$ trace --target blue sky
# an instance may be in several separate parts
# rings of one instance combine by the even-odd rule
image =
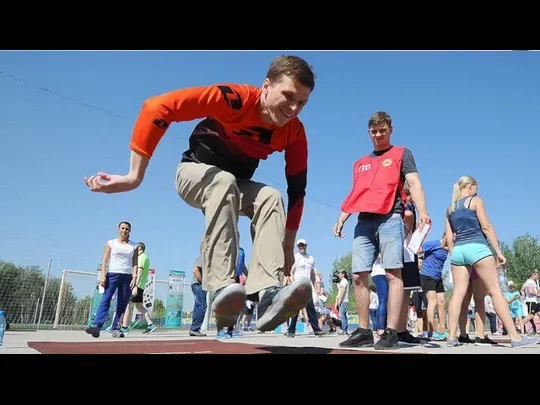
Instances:
[[[352,162],[371,150],[366,121],[375,110],[386,110],[394,119],[393,143],[409,147],[414,153],[426,193],[428,209],[433,221],[432,237],[438,237],[443,230],[445,209],[450,202],[452,186],[462,174],[472,174],[479,182],[479,192],[486,200],[487,210],[500,239],[507,241],[525,232],[536,234],[540,215],[534,204],[540,197],[536,182],[540,170],[537,164],[540,139],[537,119],[540,109],[540,53],[525,52],[1,52],[0,57],[0,131],[2,142],[1,176],[0,259],[23,265],[38,265],[46,269],[49,258],[53,258],[52,275],[60,275],[63,268],[94,271],[100,262],[105,240],[116,237],[118,221],[125,220],[132,222],[132,238],[144,241],[158,279],[167,279],[169,269],[190,271],[198,251],[204,224],[202,214],[186,205],[175,193],[174,175],[194,122],[173,124],[158,147],[141,188],[129,193],[110,195],[89,193],[82,178],[100,171],[123,174],[128,170],[130,133],[143,101],[151,96],[178,88],[222,82],[261,84],[271,59],[281,53],[297,53],[313,64],[318,77],[315,91],[301,116],[307,131],[309,146],[308,194],[299,236],[305,238],[327,283],[333,260],[350,251],[355,217],[351,218],[345,227],[346,240],[334,239],[331,228],[339,214],[339,206],[351,187]],[[261,163],[256,178],[285,191],[284,160],[280,153]],[[248,220],[240,219],[241,242],[250,258],[250,245]],[[42,87],[38,87],[3,74],[7,73]]]

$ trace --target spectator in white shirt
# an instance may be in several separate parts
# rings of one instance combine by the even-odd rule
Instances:
[[[315,261],[313,257],[307,253],[307,243],[305,239],[299,239],[297,242],[298,251],[295,255],[295,262],[292,267],[291,272],[291,278],[292,282],[300,278],[306,278],[311,280],[313,293],[315,290]],[[319,326],[313,298],[308,303],[306,307],[309,323],[316,337],[325,334]],[[296,332],[296,326],[298,318],[298,313],[292,317],[288,327],[287,337],[294,337]]]
[[[370,316],[372,323],[372,328],[373,330],[377,330],[379,329],[377,319],[377,310],[379,306],[379,299],[377,294],[375,284],[374,286],[373,284],[369,286],[370,294],[370,301],[369,308]]]
[[[494,334],[497,332],[497,316],[494,309],[493,302],[490,296],[486,294],[485,299],[485,311],[486,315],[489,320],[490,324],[491,333]]]
[[[534,324],[535,319],[535,315],[540,316],[540,293],[537,282],[539,278],[538,272],[536,270],[532,272],[530,277],[524,284],[521,290],[525,296],[525,304],[527,305],[528,315],[523,319],[524,327],[525,329],[527,327],[527,323],[531,322],[533,325],[533,330],[536,334],[536,327]]]
[[[338,295],[336,301],[336,306],[339,311],[340,316],[342,324],[341,329],[341,334],[348,335],[348,315],[347,313],[349,301],[349,286],[348,275],[346,271],[342,270],[339,274],[340,281],[338,285]]]

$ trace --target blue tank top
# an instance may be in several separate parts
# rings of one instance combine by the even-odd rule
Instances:
[[[472,210],[465,206],[465,201],[470,197],[465,197],[457,201],[455,210],[449,216],[449,220],[452,228],[456,235],[455,246],[471,243],[479,243],[488,245],[487,240],[482,230],[475,210]]]

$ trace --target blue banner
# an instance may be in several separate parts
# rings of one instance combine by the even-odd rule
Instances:
[[[183,295],[185,276],[185,271],[171,270],[169,272],[169,289],[167,299],[167,307],[165,323],[165,328],[180,328],[182,325],[183,301]]]

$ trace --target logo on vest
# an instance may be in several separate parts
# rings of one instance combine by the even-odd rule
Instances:
[[[358,171],[361,172],[365,172],[369,170],[370,170],[371,166],[371,164],[365,164],[360,166],[359,165]]]
[[[386,159],[382,161],[382,165],[383,167],[387,167],[391,165],[392,163],[392,159],[388,159],[390,158]]]

